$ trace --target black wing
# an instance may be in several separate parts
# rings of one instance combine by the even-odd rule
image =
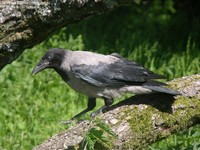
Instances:
[[[101,62],[97,65],[75,65],[71,66],[71,70],[75,75],[76,77],[81,79],[89,83],[99,87],[120,87],[126,85],[140,85],[152,79],[159,79],[164,77],[159,75],[158,75],[146,69],[134,62],[127,60],[123,58],[118,61],[115,62],[110,64]]]

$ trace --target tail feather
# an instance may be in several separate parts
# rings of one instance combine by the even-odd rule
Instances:
[[[180,95],[182,94],[177,91],[161,86],[151,85],[144,85],[144,87],[153,91],[157,92],[166,93],[172,95]]]

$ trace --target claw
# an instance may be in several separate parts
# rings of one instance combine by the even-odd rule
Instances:
[[[77,120],[71,119],[69,120],[64,121],[64,120],[59,122],[62,123],[60,124],[66,125],[70,124],[75,121]]]

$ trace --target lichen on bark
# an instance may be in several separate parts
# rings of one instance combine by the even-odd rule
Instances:
[[[10,63],[18,57],[26,48],[30,48],[46,39],[49,36],[55,31],[69,24],[75,23],[80,21],[88,17],[102,13],[106,12],[122,5],[134,2],[131,0],[125,0],[127,1],[119,0],[96,0],[92,1],[84,0],[63,0],[57,1],[47,0],[43,1],[39,0],[30,0],[32,1],[24,0],[17,1],[13,0],[3,0],[0,4],[0,70],[6,65]]]

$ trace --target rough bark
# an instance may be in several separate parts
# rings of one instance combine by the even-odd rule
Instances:
[[[22,53],[24,49],[33,47],[36,44],[41,42],[45,39],[56,30],[57,30],[65,26],[82,20],[90,16],[95,15],[106,12],[124,4],[128,4],[134,1],[140,1],[138,0],[43,0],[45,1],[39,0],[1,0],[0,3],[0,71],[6,64],[10,63],[18,57]]]
[[[189,76],[174,80],[169,82],[169,86],[179,91],[184,95],[174,97],[161,94],[144,95],[140,96],[134,96],[123,101],[115,105],[107,112],[99,116],[91,121],[86,121],[79,124],[73,126],[67,130],[60,133],[52,137],[46,141],[34,148],[34,150],[59,149],[80,149],[81,145],[91,128],[95,128],[95,123],[100,119],[104,123],[108,125],[117,136],[115,140],[111,142],[111,149],[143,149],[148,145],[160,139],[187,128],[199,122],[200,120],[200,74],[196,74],[198,75]],[[105,149],[105,145],[96,142],[95,147],[99,147],[96,149]]]

